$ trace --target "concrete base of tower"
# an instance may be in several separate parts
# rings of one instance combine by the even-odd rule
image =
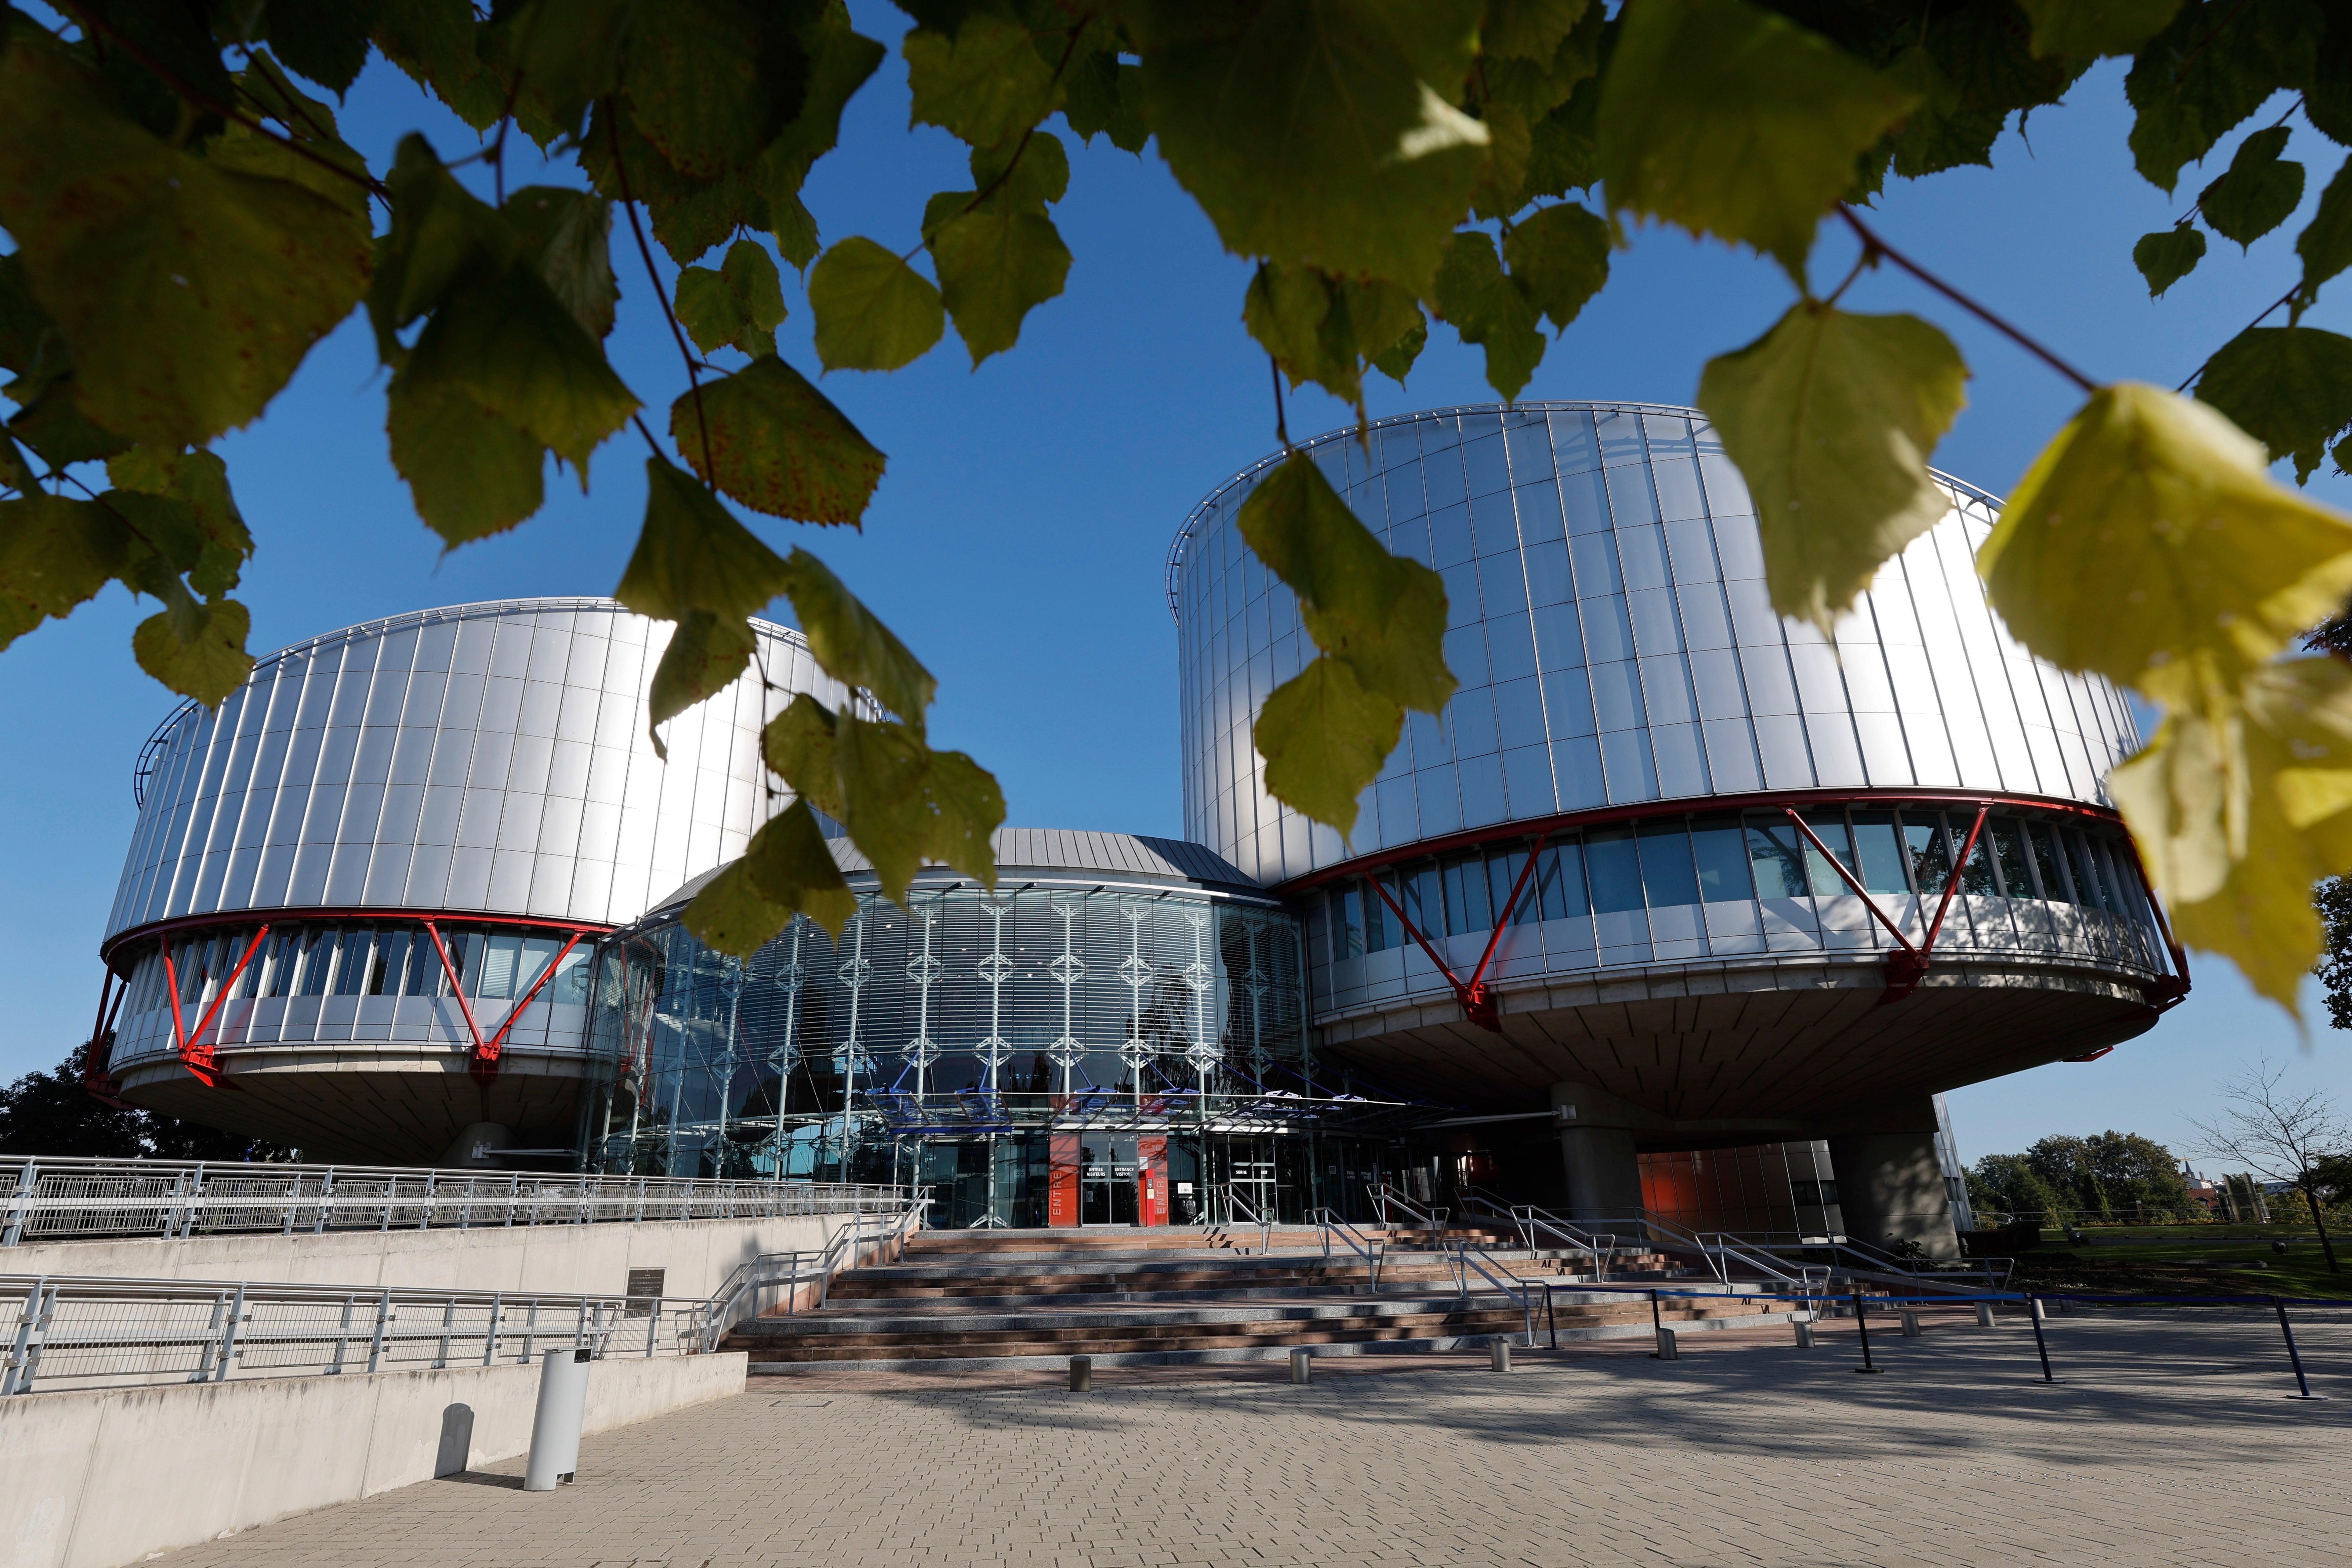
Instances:
[[[503,1169],[497,1148],[568,1147],[576,1141],[579,1099],[588,1063],[580,1053],[542,1053],[509,1047],[488,1087],[471,1078],[466,1052],[412,1052],[396,1046],[358,1049],[256,1048],[221,1051],[225,1085],[207,1088],[173,1058],[150,1058],[117,1069],[124,1099],[154,1112],[296,1148],[310,1161],[425,1166],[443,1162]],[[496,1144],[480,1159],[451,1157],[484,1142]]]
[[[1932,1258],[1958,1258],[1960,1250],[1947,1189],[1935,1148],[1936,1119],[1931,1100],[1924,1099],[1889,1110],[1878,1119],[1884,1130],[1831,1132],[1826,1141],[1847,1235],[1885,1249],[1916,1243]]]
[[[1635,1215],[1643,1205],[1634,1127],[1637,1119],[1621,1100],[1587,1084],[1564,1083],[1552,1086],[1551,1100],[1560,1122],[1559,1140],[1568,1193],[1568,1215],[1578,1223],[1601,1225]]]

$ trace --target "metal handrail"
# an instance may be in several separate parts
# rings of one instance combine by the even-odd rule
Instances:
[[[1466,1184],[1459,1184],[1454,1188],[1461,1212],[1465,1218],[1475,1215],[1515,1223],[1514,1211],[1506,1200],[1479,1187]]]
[[[1534,1347],[1532,1321],[1532,1286],[1505,1270],[1499,1274],[1488,1264],[1500,1261],[1493,1259],[1484,1247],[1475,1247],[1465,1239],[1455,1242],[1454,1252],[1458,1264],[1459,1297],[1463,1308],[1466,1310],[1470,1293],[1468,1283],[1469,1271],[1474,1268],[1522,1307],[1525,1322],[1525,1343],[1530,1349]]]
[[[869,1241],[877,1248],[894,1247],[894,1257],[902,1257],[907,1233],[920,1226],[929,1199],[926,1196],[914,1207],[883,1222],[858,1215],[835,1231],[824,1248],[763,1254],[738,1267],[706,1304],[697,1327],[702,1351],[715,1352],[723,1337],[746,1318],[759,1316],[759,1292],[782,1286],[787,1316],[796,1312],[800,1286],[813,1280],[818,1284],[817,1310],[827,1304],[832,1278],[843,1269],[857,1266]],[[803,1268],[803,1259],[815,1259],[814,1268]]]
[[[905,1185],[522,1173],[459,1169],[0,1156],[0,1247],[38,1239],[130,1236],[185,1238],[198,1233],[419,1229],[903,1212],[918,1199]]]
[[[1223,1225],[1233,1225],[1236,1215],[1245,1223],[1257,1226],[1261,1232],[1260,1256],[1271,1253],[1272,1215],[1242,1197],[1237,1185],[1229,1184],[1221,1190],[1227,1214]]]
[[[1921,1268],[1883,1249],[1850,1239],[1823,1243],[1772,1243],[1759,1248],[1773,1253],[1830,1253],[1832,1257],[1852,1259],[1846,1264],[1847,1271],[1899,1276],[1912,1281],[1982,1279],[1994,1288],[2005,1288],[2014,1268],[2014,1259],[1982,1259],[1984,1267],[1973,1269],[1944,1268]]]
[[[697,1324],[708,1303],[662,1298],[523,1291],[458,1291],[368,1286],[0,1274],[0,1302],[15,1301],[15,1313],[0,1305],[0,1333],[9,1334],[0,1369],[0,1396],[32,1392],[37,1381],[87,1388],[161,1382],[225,1382],[232,1369],[260,1375],[332,1375],[357,1370],[529,1362],[541,1343],[589,1347],[600,1357],[688,1354],[700,1348]],[[641,1336],[630,1320],[646,1319]]]
[[[1364,1236],[1330,1208],[1319,1208],[1308,1212],[1307,1220],[1320,1228],[1323,1236],[1323,1252],[1327,1260],[1332,1256],[1332,1242],[1335,1236],[1351,1250],[1365,1258],[1369,1268],[1370,1289],[1378,1290],[1380,1269],[1385,1243],[1381,1239]]]
[[[1535,1250],[1536,1234],[1540,1231],[1570,1243],[1571,1248],[1583,1251],[1591,1258],[1596,1279],[1605,1280],[1617,1248],[1618,1237],[1612,1233],[1585,1232],[1551,1212],[1531,1205],[1519,1205],[1510,1210],[1510,1216],[1530,1251]]]
[[[1388,1212],[1393,1207],[1429,1230],[1434,1241],[1442,1245],[1443,1233],[1451,1212],[1447,1207],[1433,1205],[1425,1207],[1416,1204],[1384,1183],[1368,1184],[1377,1220],[1384,1227],[1405,1228],[1397,1226]]]

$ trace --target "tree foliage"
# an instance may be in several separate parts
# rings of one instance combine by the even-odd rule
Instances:
[[[2316,0],[1857,0],[1835,7],[1776,0],[900,0],[913,23],[897,47],[915,120],[966,145],[970,184],[934,195],[887,234],[826,236],[803,195],[852,100],[893,54],[826,0],[384,0],[67,2],[44,16],[7,12],[0,85],[0,363],[14,407],[0,450],[0,645],[120,583],[158,605],[132,638],[137,659],[173,689],[216,703],[250,668],[237,577],[253,547],[209,444],[264,413],[321,336],[364,307],[387,373],[386,442],[422,520],[452,548],[518,525],[540,510],[550,463],[583,482],[609,440],[651,446],[645,533],[618,595],[676,626],[653,682],[655,729],[746,667],[749,614],[789,597],[827,672],[872,695],[882,714],[786,715],[767,736],[770,763],[891,874],[938,858],[986,882],[1001,800],[984,771],[925,739],[930,676],[806,548],[780,553],[732,510],[822,526],[860,521],[887,460],[775,345],[776,324],[806,308],[820,368],[889,372],[958,339],[974,364],[1009,350],[1078,266],[1055,216],[1072,193],[1067,136],[1159,157],[1252,273],[1238,314],[1281,374],[1361,405],[1364,374],[1407,375],[1435,318],[1483,353],[1489,382],[1513,397],[1607,279],[1626,226],[1654,220],[1769,256],[1799,296],[1780,321],[1707,367],[1698,395],[1761,501],[1773,603],[1825,626],[1943,505],[1926,466],[1962,405],[1966,363],[1940,330],[1910,316],[1845,313],[1809,265],[1824,218],[1853,228],[1866,266],[1894,265],[1982,310],[1881,241],[1860,216],[1885,184],[1990,163],[2003,130],[2059,101],[2098,58],[2126,56],[2134,167],[2168,193],[2200,167],[2184,216],[2130,247],[2156,295],[2231,245],[2266,244],[2317,185],[2284,318],[2212,346],[2197,400],[2090,379],[2029,342],[2087,399],[2026,477],[1982,563],[2007,624],[2037,654],[2137,689],[2168,717],[2115,790],[2188,937],[2233,957],[2284,1003],[2321,944],[2309,883],[2352,862],[2352,665],[2279,656],[2352,588],[2352,523],[2272,482],[2269,459],[2352,467],[2352,341],[2304,322],[2352,250],[2352,10]],[[1307,468],[1284,464],[1251,515],[1257,548],[1301,600],[1319,655],[1266,701],[1256,732],[1273,794],[1344,833],[1408,710],[1444,703],[1443,591],[1399,568]],[[374,168],[340,136],[331,103],[379,54],[480,133],[489,200],[420,135]],[[842,890],[783,826],[697,906],[709,940],[748,952],[797,911],[836,920]],[[682,355],[668,386],[626,385],[604,352],[622,300],[615,254],[648,277],[626,306],[660,312]],[[506,190],[504,149],[519,134],[573,171],[574,184]],[[655,275],[655,244],[681,269],[672,292]]]
[[[2194,1217],[2200,1212],[2190,1198],[2177,1159],[2166,1146],[2144,1136],[2110,1131],[2088,1137],[2053,1135],[2039,1140],[2021,1154],[1987,1155],[1969,1173],[1972,1203],[1981,1201],[1988,1214],[2050,1215],[2053,1224],[2065,1223],[2064,1216],[2084,1216],[2106,1221],[2140,1221]]]
[[[0,1087],[0,1154],[234,1161],[293,1159],[296,1152],[283,1146],[193,1124],[150,1111],[101,1101],[85,1090],[85,1047],[78,1047],[54,1070],[31,1072]]]

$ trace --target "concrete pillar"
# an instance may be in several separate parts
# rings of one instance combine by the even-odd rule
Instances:
[[[1900,1107],[1880,1121],[1885,1129],[1832,1135],[1826,1140],[1846,1234],[1883,1247],[1897,1240],[1918,1242],[1931,1258],[1958,1258],[1959,1246],[1935,1143],[1937,1122],[1931,1100],[1922,1097],[1916,1104]]]
[[[1569,1194],[1569,1217],[1580,1223],[1622,1219],[1642,1208],[1642,1189],[1633,1132],[1628,1110],[1614,1097],[1585,1084],[1555,1084],[1550,1096],[1560,1118],[1560,1140]]]

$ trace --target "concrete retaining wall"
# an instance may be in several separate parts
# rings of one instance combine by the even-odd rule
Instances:
[[[758,1219],[626,1222],[487,1228],[334,1232],[322,1235],[229,1234],[170,1240],[152,1238],[40,1242],[0,1249],[0,1272],[295,1283],[586,1294],[624,1292],[631,1269],[662,1268],[667,1296],[707,1300],[739,1265],[764,1253],[822,1249],[850,1215]]]
[[[540,1372],[534,1365],[238,1381],[21,1395],[0,1401],[0,1487],[7,1517],[0,1526],[0,1568],[119,1568],[161,1552],[226,1536],[278,1518],[385,1491],[528,1452]],[[740,1353],[596,1363],[590,1376],[585,1429],[595,1433],[743,1391],[746,1357]]]

